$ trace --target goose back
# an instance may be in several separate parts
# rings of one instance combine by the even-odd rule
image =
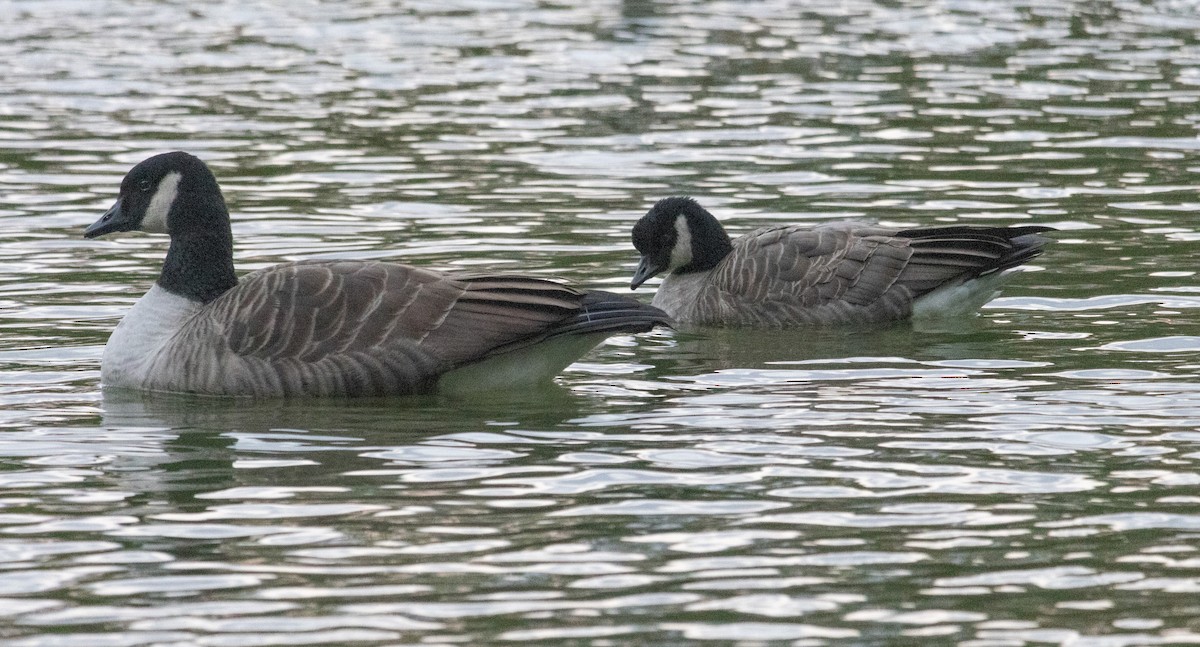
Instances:
[[[682,323],[766,327],[874,324],[908,318],[922,297],[937,290],[1008,269],[1037,256],[1046,240],[1036,234],[1047,227],[952,227],[900,230],[850,223],[836,223],[812,228],[790,225],[765,227],[733,240],[732,250],[708,272],[671,272],[661,284],[653,302]],[[990,296],[995,288],[994,280],[984,286]]]
[[[449,276],[390,262],[304,261],[284,264],[248,275],[237,285],[189,317],[155,353],[138,388],[216,394],[350,396],[430,392],[446,372],[539,343],[558,335],[595,334],[569,361],[614,332],[647,330],[668,320],[660,311],[615,294],[581,291],[544,279],[512,276]],[[614,311],[633,316],[612,316]]]

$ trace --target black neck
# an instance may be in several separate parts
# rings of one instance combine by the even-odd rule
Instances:
[[[232,258],[232,238],[228,214],[223,201],[218,195],[216,201],[177,200],[175,205],[187,205],[193,211],[186,218],[174,219],[188,223],[187,228],[180,231],[171,231],[171,243],[157,283],[168,291],[202,303],[210,302],[237,284]]]
[[[731,240],[717,219],[704,209],[698,207],[699,213],[688,213],[687,221],[691,237],[692,247],[692,262],[678,269],[678,273],[706,271],[713,269],[729,254],[733,251]]]

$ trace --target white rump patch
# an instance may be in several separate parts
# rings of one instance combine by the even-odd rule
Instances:
[[[568,366],[607,338],[620,333],[592,333],[563,335],[523,348],[493,356],[485,360],[443,374],[438,383],[438,392],[461,395],[482,391],[496,391],[530,387],[536,384],[549,382]]]
[[[996,272],[964,281],[957,281],[946,284],[919,298],[914,302],[912,316],[914,320],[929,320],[950,319],[968,316],[974,313],[985,304],[999,295],[1001,285],[1009,276],[1011,272]]]
[[[676,216],[674,224],[677,236],[675,243],[671,251],[669,270],[675,270],[691,263],[693,258],[692,244],[690,230],[687,219],[684,215],[681,214]]]
[[[181,178],[181,173],[177,171],[171,171],[160,180],[159,184],[147,208],[141,224],[141,231],[153,233],[167,233],[167,220],[170,209],[178,194],[178,188]]]

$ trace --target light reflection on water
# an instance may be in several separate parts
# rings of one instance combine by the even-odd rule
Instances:
[[[1196,17],[1179,3],[833,3],[532,3],[136,4],[12,1],[0,72],[0,331],[0,641],[7,645],[542,643],[580,645],[723,642],[1032,644],[1200,642],[1194,617],[1200,407],[1193,267],[1197,78]],[[236,260],[242,271],[306,256],[395,259],[441,269],[508,268],[623,291],[635,262],[628,227],[658,196],[695,194],[737,233],[771,222],[864,218],[897,224],[1040,223],[1060,227],[1054,246],[976,319],[938,328],[769,332],[684,330],[612,339],[544,390],[461,400],[437,396],[357,402],[261,402],[100,392],[97,362],[108,331],[156,275],[164,241],[151,235],[85,242],[78,233],[112,202],[121,174],[148,154],[179,147],[212,164],[235,214]]]

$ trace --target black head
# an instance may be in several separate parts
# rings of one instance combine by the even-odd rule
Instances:
[[[714,268],[732,249],[730,239],[714,216],[689,197],[669,197],[659,201],[636,223],[632,231],[632,242],[641,255],[641,260],[631,283],[631,289],[635,289],[651,277],[668,270],[677,273],[704,271]]]
[[[171,241],[157,284],[171,292],[204,303],[211,301],[237,283],[232,261],[232,237],[229,216],[219,187],[212,173],[201,160],[184,152],[174,152],[154,156],[136,165],[123,179],[117,201],[101,218],[86,229],[83,236],[91,238],[114,232],[137,230],[169,234]]]
[[[196,205],[197,211],[207,213],[214,208],[228,218],[217,182],[208,167],[199,159],[185,152],[171,152],[150,157],[132,168],[123,179],[117,201],[102,217],[85,230],[84,237],[93,238],[109,233],[136,230],[174,235],[182,226],[221,226],[220,223],[189,222],[187,218],[181,217],[175,205],[183,200]]]

